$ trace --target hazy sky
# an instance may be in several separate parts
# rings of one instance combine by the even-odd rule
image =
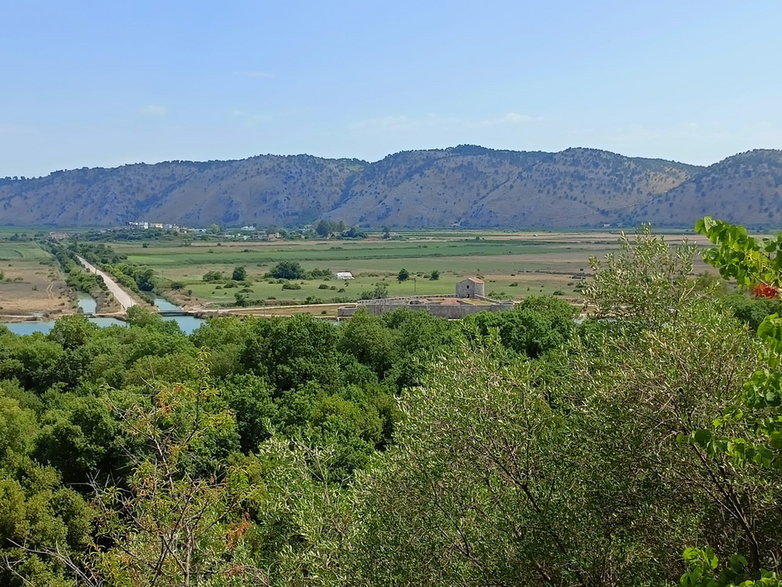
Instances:
[[[267,153],[379,159],[395,151],[471,144],[507,149],[556,151],[572,146],[594,147],[626,154],[707,164],[751,148],[782,148],[782,3],[778,0],[531,1],[337,0],[333,2],[285,0],[167,1],[4,1],[0,45],[0,176],[43,175],[53,170],[177,159],[227,159]]]

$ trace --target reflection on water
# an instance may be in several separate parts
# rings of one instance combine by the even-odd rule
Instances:
[[[8,323],[0,323],[13,333],[19,335],[29,335],[37,332],[48,334],[54,326],[55,321],[42,321],[36,322]],[[188,316],[166,316],[163,320],[176,322],[184,334],[190,334],[204,323],[204,319]],[[78,293],[78,305],[85,314],[93,314],[96,310],[96,301],[86,293]],[[101,327],[118,326],[127,326],[127,323],[115,318],[103,317],[89,317],[89,321]],[[154,304],[161,311],[181,311],[182,309],[162,298],[156,298]]]
[[[154,299],[154,305],[161,311],[181,311],[182,308],[169,302],[168,300],[159,297]]]
[[[183,333],[189,335],[205,322],[204,319],[191,316],[179,316],[177,317],[164,317],[163,319],[167,321],[172,321],[176,322]]]
[[[48,334],[54,326],[55,321],[46,321],[34,322],[7,323],[0,323],[0,325],[7,327],[13,333],[19,335],[29,335],[37,332]],[[189,335],[201,325],[205,320],[190,316],[178,316],[176,317],[165,317],[164,320],[176,322],[183,333]],[[127,323],[114,318],[104,317],[87,318],[91,322],[101,327],[118,326],[127,326]]]
[[[29,335],[38,332],[48,334],[54,326],[55,321],[42,321],[38,322],[2,323],[0,323],[13,333],[19,335]],[[128,326],[125,322],[112,318],[88,318],[89,321],[101,327],[106,327],[115,325],[120,326]]]
[[[77,304],[84,314],[92,314],[96,312],[97,303],[95,299],[89,295],[80,291],[77,295]]]
[[[162,319],[169,321],[173,321],[177,323],[179,327],[184,333],[189,335],[201,325],[205,320],[191,316],[167,316]],[[181,307],[174,304],[165,299],[159,297],[154,299],[154,305],[162,312],[175,312],[182,311]]]

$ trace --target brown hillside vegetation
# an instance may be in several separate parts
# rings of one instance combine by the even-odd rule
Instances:
[[[564,227],[593,226],[611,222],[651,197],[679,185],[694,175],[699,168],[667,161],[636,159],[592,149],[569,149],[559,153],[496,151],[477,147],[463,146],[457,148],[432,151],[415,151],[393,155],[367,168],[351,185],[348,198],[329,215],[351,222],[376,226],[384,224],[415,227],[459,225],[466,227],[529,226]]]
[[[729,221],[756,226],[779,226],[782,222],[782,150],[755,150],[736,155],[711,166],[687,181],[641,207],[634,216],[640,220],[648,220],[660,225],[691,227],[695,220],[705,215],[712,214]]]
[[[661,226],[691,226],[697,217],[708,213],[753,226],[772,227],[782,223],[782,151],[760,150],[736,155],[707,168],[658,159],[632,158],[596,149],[572,148],[558,153],[503,151],[465,145],[451,148],[400,152],[373,163],[352,159],[325,159],[306,155],[288,156],[264,155],[236,161],[173,162],[55,172],[40,179],[0,179],[0,225],[112,226],[137,219],[200,226],[214,224],[298,225],[326,217],[368,227],[439,227],[568,228],[631,225],[647,220]]]

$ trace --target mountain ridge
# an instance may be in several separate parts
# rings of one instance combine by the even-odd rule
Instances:
[[[56,171],[40,178],[0,178],[0,225],[111,226],[141,220],[203,226],[216,222],[225,225],[254,224],[262,226],[306,224],[323,217],[368,227],[431,228],[451,226],[521,228],[530,227],[577,228],[635,224],[646,220],[661,226],[690,226],[698,216],[709,214],[756,227],[782,226],[782,150],[760,149],[739,153],[706,167],[662,159],[630,157],[598,149],[575,147],[556,152],[497,150],[475,145],[460,145],[448,148],[400,151],[373,163],[352,158],[331,159],[307,155],[260,155],[238,160],[178,161]]]

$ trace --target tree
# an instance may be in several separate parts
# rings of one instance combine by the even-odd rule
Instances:
[[[244,266],[238,266],[233,269],[232,276],[233,281],[244,281],[247,276],[247,272]]]
[[[729,567],[736,571],[737,580],[766,578],[757,582],[779,584],[780,579],[776,574],[762,571],[764,565],[779,565],[781,536],[777,530],[782,524],[782,513],[772,505],[782,488],[779,471],[782,466],[782,375],[779,368],[782,363],[782,318],[775,314],[764,317],[756,332],[763,345],[760,355],[762,364],[745,382],[742,390],[712,423],[691,432],[687,437],[691,444],[716,471],[735,471],[735,475],[748,475],[765,491],[752,494],[749,499],[740,493],[736,498],[732,486],[726,496],[726,509],[737,522],[736,534],[744,539],[743,550],[746,556],[736,555],[729,560]],[[751,288],[765,297],[779,299],[782,280],[782,234],[759,241],[749,235],[744,227],[706,217],[696,222],[696,231],[704,234],[717,246],[704,252],[704,260],[716,267],[724,278],[734,278],[741,288]],[[717,565],[717,559],[709,550],[690,551],[688,574],[683,579],[688,578],[696,585],[694,577],[698,577],[700,561],[705,559],[713,570]],[[710,544],[729,552],[722,544]]]
[[[330,234],[332,230],[331,223],[325,220],[320,220],[316,225],[315,230],[318,235],[326,239]]]
[[[131,455],[134,469],[126,489],[94,484],[98,511],[96,552],[83,572],[84,577],[93,578],[86,584],[204,584],[217,578],[222,584],[231,585],[265,581],[266,574],[246,563],[246,550],[240,546],[250,525],[241,515],[247,488],[241,472],[215,460],[203,461],[204,449],[213,444],[215,438],[235,433],[229,414],[221,410],[216,391],[204,386],[192,387],[178,385],[157,388],[153,407],[143,402],[117,411],[124,433],[147,445],[148,451]]]
[[[155,286],[153,271],[151,268],[139,268],[134,274],[133,276],[136,282],[138,288],[142,291],[153,291]]]
[[[409,272],[406,269],[402,268],[399,272],[397,276],[397,281],[402,282],[408,280],[410,276]]]
[[[96,513],[74,489],[64,487],[56,471],[51,467],[43,466],[28,458],[6,454],[0,482],[0,583],[12,587],[21,587],[25,585],[75,585],[70,574],[81,578],[78,566],[74,560],[85,552],[91,540],[89,532]]]
[[[241,448],[244,453],[257,451],[262,442],[270,438],[274,432],[272,422],[278,421],[278,405],[273,401],[274,390],[264,378],[248,374],[242,374],[231,378],[221,385],[221,393],[227,405],[235,414],[237,431],[239,435]]]
[[[377,282],[373,290],[368,290],[361,293],[359,297],[361,299],[383,299],[388,297],[388,288],[386,284],[382,282]]]
[[[139,305],[130,306],[127,311],[128,323],[133,326],[143,327],[154,326],[160,326],[163,321],[159,314]]]
[[[380,318],[369,314],[364,310],[359,310],[341,330],[338,348],[343,352],[350,353],[360,362],[370,367],[379,377],[383,377],[391,367],[398,352],[397,347],[397,341],[393,331],[385,326]]]
[[[557,462],[560,428],[541,391],[532,387],[529,366],[507,364],[492,357],[500,356],[487,350],[461,348],[444,356],[422,387],[407,391],[402,408],[405,415],[396,432],[396,447],[358,482],[356,525],[345,571],[360,584],[554,584],[545,578],[556,576],[562,584],[577,583],[583,563],[564,544],[574,533],[565,534],[558,518],[560,500],[550,498]]]
[[[573,319],[576,310],[568,302],[552,297],[529,297],[511,311],[499,312],[483,312],[469,316],[461,324],[467,333],[476,328],[481,335],[486,336],[492,329],[496,329],[503,345],[515,351],[524,353],[530,357],[536,358],[548,351],[561,347],[569,338],[574,328]]]
[[[430,275],[430,280],[439,280],[440,276],[440,274],[439,270],[433,270]]]
[[[354,226],[342,231],[340,234],[340,238],[361,239],[367,238],[367,233]]]
[[[692,271],[693,259],[698,247],[685,241],[671,248],[661,236],[653,235],[649,225],[642,225],[633,238],[623,233],[620,238],[620,251],[616,254],[607,254],[604,259],[590,258],[589,263],[595,276],[582,292],[592,301],[601,317],[614,319],[628,317],[650,323],[654,323],[666,316],[680,304],[695,294],[703,296],[709,292],[696,292],[696,284],[688,278]]]
[[[249,305],[249,298],[247,293],[239,291],[235,293],[235,304],[240,307],[245,307]]]
[[[338,355],[336,351],[337,331],[332,325],[306,314],[300,314],[288,319],[255,322],[242,354],[242,361],[246,369],[265,377],[281,392],[297,388],[311,381],[317,382],[325,387],[339,386],[342,382]]]
[[[57,320],[52,330],[48,335],[49,339],[56,341],[65,349],[73,349],[81,346],[87,343],[90,338],[98,332],[99,328],[93,324],[82,314],[77,314],[70,316],[65,316]]]
[[[191,334],[191,339],[196,348],[205,348],[208,352],[204,360],[208,363],[210,373],[213,377],[224,378],[240,373],[242,369],[240,362],[240,357],[254,320],[250,318],[242,319],[235,317],[224,316],[216,317],[204,322],[196,331]]]
[[[91,474],[106,476],[121,468],[125,464],[118,436],[118,426],[103,398],[87,396],[77,396],[68,394],[64,396],[43,415],[36,443],[35,455],[38,461],[56,467],[66,483],[85,483]]]
[[[17,379],[25,389],[32,390],[42,393],[61,378],[65,352],[61,345],[39,334],[26,337],[6,337],[0,347],[0,379]]]
[[[8,397],[0,389],[0,455],[6,455],[7,451],[19,454],[27,454],[34,443],[37,429],[35,412],[22,406],[16,398]]]
[[[427,581],[436,584],[671,585],[682,572],[680,555],[694,535],[724,556],[754,541],[765,546],[768,561],[779,560],[780,514],[772,505],[778,481],[737,467],[726,458],[715,459],[689,439],[711,426],[741,395],[741,381],[757,367],[756,345],[748,331],[703,292],[694,292],[684,270],[692,261],[692,248],[673,248],[648,233],[626,241],[624,250],[599,264],[589,298],[597,319],[587,321],[574,338],[562,337],[561,350],[529,361],[502,347],[496,330],[488,329],[488,340],[446,351],[434,368],[419,376],[420,386],[405,390],[401,405],[404,416],[395,433],[396,443],[358,483],[355,539],[349,548],[347,573],[361,581],[398,582]],[[535,299],[525,311],[556,317],[556,310]],[[413,345],[400,339],[400,350]]]
[[[270,277],[281,279],[301,279],[305,278],[306,274],[299,262],[283,261],[278,263],[271,269],[267,275]]]

